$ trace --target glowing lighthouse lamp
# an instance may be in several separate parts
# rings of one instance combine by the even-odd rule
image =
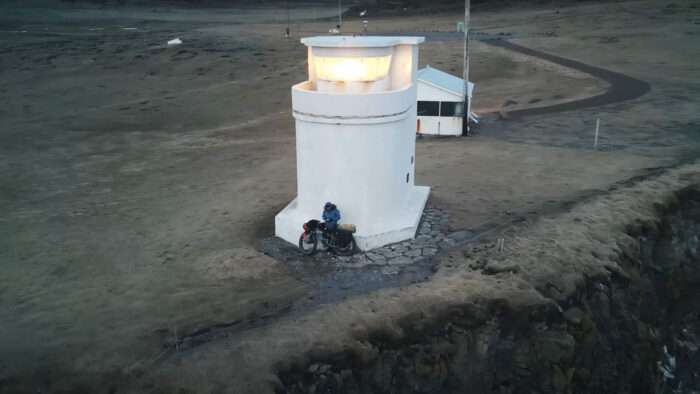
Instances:
[[[341,222],[357,225],[355,237],[359,248],[365,250],[414,237],[423,210],[429,194],[429,187],[414,186],[416,107],[416,83],[418,44],[425,40],[421,37],[352,37],[334,36],[305,38],[301,41],[308,46],[309,80],[292,87],[293,114],[296,124],[297,177],[298,195],[275,219],[276,235],[296,245],[302,230],[302,224],[310,219],[320,218],[325,201],[333,201],[341,211]]]

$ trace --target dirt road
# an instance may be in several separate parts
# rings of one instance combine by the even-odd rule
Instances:
[[[525,55],[534,57],[586,73],[606,81],[611,86],[603,93],[592,97],[541,107],[523,109],[507,112],[508,116],[515,117],[538,115],[597,107],[624,102],[638,98],[650,91],[651,87],[647,82],[622,74],[569,59],[535,50],[504,40],[487,40],[488,44],[508,49]]]

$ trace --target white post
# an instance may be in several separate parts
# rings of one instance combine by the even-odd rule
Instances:
[[[597,118],[595,134],[594,143],[593,149],[596,150],[598,141],[599,131],[600,120],[601,119]]]
[[[440,135],[440,131],[441,121],[440,123],[441,117],[441,105],[442,101],[439,101],[438,110],[438,135]]]
[[[465,10],[464,33],[464,64],[463,71],[464,89],[463,112],[463,120],[462,131],[463,135],[469,135],[469,128],[468,124],[469,118],[469,108],[470,108],[468,95],[469,77],[469,39],[468,35],[469,29],[470,7],[470,0],[465,0]]]
[[[179,342],[178,338],[176,325],[174,325],[174,329],[175,343],[176,352],[179,352]]]

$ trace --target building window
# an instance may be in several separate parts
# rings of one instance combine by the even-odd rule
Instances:
[[[406,176],[406,183],[410,182],[409,181],[409,173],[407,173]]]
[[[440,104],[438,101],[417,101],[417,116],[439,116],[439,112]]]
[[[441,102],[440,116],[447,117],[463,117],[463,102]]]

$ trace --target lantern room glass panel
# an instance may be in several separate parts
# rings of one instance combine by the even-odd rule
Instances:
[[[391,55],[377,57],[324,57],[314,56],[314,63],[318,78],[327,81],[347,81],[351,82],[364,81],[377,81],[387,76],[390,69],[391,61]]]

